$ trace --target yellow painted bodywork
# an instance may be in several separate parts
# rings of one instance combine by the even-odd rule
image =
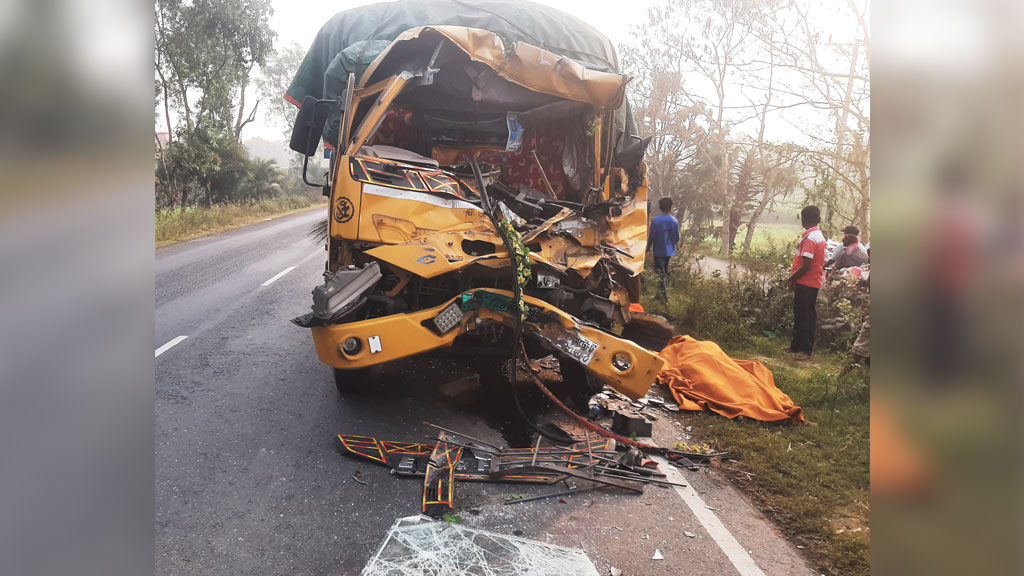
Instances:
[[[404,72],[368,83],[389,52],[389,48],[372,63],[352,95],[333,167],[328,232],[328,269],[335,272],[342,266],[374,259],[392,268],[400,282],[386,294],[395,298],[413,277],[431,279],[473,265],[508,271],[509,259],[503,243],[489,218],[464,196],[476,196],[475,182],[463,180],[461,186],[424,184],[429,189],[381,183],[375,175],[370,183],[357,180],[351,164],[354,158],[360,168],[371,162],[393,169],[425,170],[386,159],[359,156],[364,145],[371,142],[387,111],[415,75]],[[592,125],[594,186],[582,193],[581,202],[619,201],[620,215],[586,217],[567,209],[523,234],[522,241],[531,248],[530,260],[563,271],[571,270],[586,280],[602,259],[613,260],[634,276],[642,272],[647,234],[647,180],[630,190],[623,170],[606,166],[612,155],[601,156],[611,145],[612,111],[621,104],[627,77],[588,70],[574,61],[522,42],[508,48],[496,34],[472,28],[433,26],[413,29],[402,34],[390,47],[428,32],[442,35],[468,54],[471,59],[486,64],[503,78],[534,91],[593,105],[595,117]],[[454,299],[436,307],[353,322],[312,327],[319,360],[339,370],[355,370],[450,346],[458,336],[490,324],[514,325],[513,315],[489,309],[466,310],[459,326],[442,335],[426,325]],[[646,393],[663,363],[657,355],[633,343],[575,320],[571,315],[530,295],[523,296],[529,306],[542,311],[543,323],[524,322],[524,333],[558,348],[558,335],[576,334],[599,345],[585,369],[627,396],[638,398]],[[618,285],[605,294],[617,307],[612,319],[623,324],[629,321],[629,300],[625,288]],[[431,152],[442,165],[453,163],[462,148],[438,146]],[[339,346],[349,338],[358,338],[363,345],[356,355],[345,355]],[[375,101],[357,126],[352,126],[352,112],[370,98]],[[381,350],[372,354],[367,340],[379,336]],[[614,367],[611,359],[617,354],[629,361]],[[493,248],[480,253],[480,242],[490,243]],[[478,288],[510,297],[510,292]],[[493,152],[496,148],[481,146],[479,152]]]
[[[569,100],[588,103],[599,109],[614,109],[620,106],[624,97],[627,77],[623,75],[601,72],[586,68],[573,60],[550,52],[524,42],[519,42],[507,47],[500,36],[482,29],[453,26],[426,26],[407,30],[397,37],[388,49],[381,53],[370,65],[362,77],[361,89],[373,75],[379,64],[387,58],[392,48],[400,43],[420,37],[424,33],[431,31],[441,34],[465,52],[473,60],[483,63],[507,80],[539,93],[548,94]]]
[[[628,256],[616,252],[613,256],[618,264],[629,270],[634,274],[640,274],[643,270],[647,239],[648,215],[647,197],[648,198],[647,180],[645,176],[641,185],[633,192],[632,196],[622,207],[621,215],[607,219],[606,229],[602,231],[602,239],[612,245],[628,253]]]
[[[346,370],[363,368],[451,346],[457,336],[473,331],[489,323],[503,324],[510,327],[514,325],[514,317],[509,313],[487,309],[472,309],[465,312],[459,325],[441,336],[425,325],[461,295],[436,307],[405,314],[399,314],[350,323],[313,327],[312,332],[319,360],[335,368]],[[586,369],[618,391],[634,399],[644,396],[664,363],[658,355],[635,344],[589,326],[578,324],[572,317],[546,302],[530,296],[523,296],[528,305],[541,309],[555,326],[524,323],[524,331],[544,339],[544,334],[575,333],[597,344],[597,348]],[[361,344],[360,352],[350,356],[343,353],[341,346],[349,338],[358,338]],[[616,354],[624,355],[629,361],[629,368],[622,370],[616,368],[612,361]],[[379,337],[381,351],[371,354],[368,339],[374,336]],[[477,289],[510,297],[512,292],[491,289]]]
[[[367,115],[367,119],[361,123],[345,153],[349,155],[355,154],[359,149],[377,129],[393,99],[399,94],[409,79],[409,74],[401,74],[388,79],[377,99]],[[360,98],[359,92],[355,98]]]
[[[481,258],[468,255],[462,249],[461,241],[465,239],[490,241],[496,248],[491,257],[507,261],[507,255],[488,218],[477,208],[469,206],[452,208],[429,203],[459,202],[458,197],[413,190],[390,189],[355,181],[348,172],[349,157],[341,155],[332,194],[329,233],[332,241],[361,241],[384,245],[367,251],[371,255],[427,278],[458,269]],[[622,208],[621,215],[605,219],[603,226],[597,219],[587,219],[565,210],[522,236],[525,244],[539,244],[540,249],[530,253],[531,260],[562,270],[572,269],[585,278],[602,257],[612,258],[635,275],[642,273],[647,229],[647,189],[645,184],[637,188]],[[440,257],[419,262],[431,250]],[[354,210],[350,218],[343,222],[344,210]],[[602,245],[616,248],[630,255],[603,248]],[[366,193],[365,186],[371,186],[375,193]],[[376,158],[375,162],[399,164]]]

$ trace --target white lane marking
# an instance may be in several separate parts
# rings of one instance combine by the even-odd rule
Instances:
[[[756,565],[751,557],[716,515],[708,507],[680,470],[668,468],[668,462],[658,456],[653,458],[667,468],[665,472],[667,480],[679,483],[686,483],[685,487],[679,486],[673,487],[712,538],[737,570],[741,576],[764,576],[763,571]]]
[[[170,341],[155,350],[155,357],[158,357],[165,352],[176,345],[185,340],[189,336],[182,335],[176,337]]]
[[[282,271],[261,284],[261,287],[265,287],[270,285],[274,282],[282,277],[291,271],[295,269],[295,266],[291,266]]]

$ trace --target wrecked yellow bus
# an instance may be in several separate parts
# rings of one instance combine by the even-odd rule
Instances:
[[[319,360],[332,367],[340,392],[359,388],[374,366],[443,348],[511,350],[520,343],[558,356],[564,375],[583,373],[591,386],[608,385],[633,398],[644,396],[663,364],[657,354],[631,340],[631,335],[659,332],[662,323],[643,313],[639,303],[648,221],[647,185],[642,158],[646,143],[635,136],[625,97],[626,75],[587,67],[567,49],[544,47],[500,32],[462,25],[433,24],[408,28],[386,42],[376,38],[350,43],[334,56],[313,55],[320,60],[350,64],[343,86],[334,69],[336,94],[288,94],[301,105],[292,136],[292,147],[310,157],[321,140],[332,150],[330,169],[321,185],[329,198],[324,283],[314,288],[312,311],[293,321],[311,330]],[[391,13],[422,10],[410,2],[393,3]],[[406,19],[432,19],[417,12]]]

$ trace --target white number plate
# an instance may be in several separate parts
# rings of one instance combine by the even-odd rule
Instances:
[[[570,338],[562,343],[562,352],[584,365],[588,365],[597,349],[599,345],[580,335],[573,334]]]
[[[463,316],[463,313],[457,301],[453,302],[434,318],[433,321],[438,330],[443,334],[449,331],[459,324]]]

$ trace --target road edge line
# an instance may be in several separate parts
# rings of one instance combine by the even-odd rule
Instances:
[[[674,489],[718,546],[733,565],[741,576],[765,576],[764,572],[758,567],[748,552],[725,526],[717,516],[706,504],[679,469],[673,470],[667,467],[672,464],[661,457],[654,457],[665,469],[666,479],[679,483],[685,483],[686,486],[675,486]]]

